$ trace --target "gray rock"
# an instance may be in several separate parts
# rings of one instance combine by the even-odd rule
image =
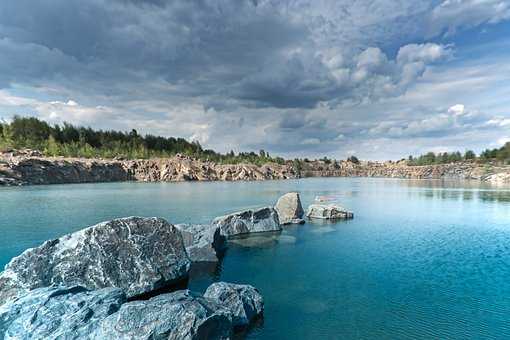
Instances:
[[[266,207],[255,210],[249,210],[235,213],[219,217],[213,220],[212,225],[220,228],[221,234],[227,237],[252,233],[281,231],[278,215],[274,208],[270,207]]]
[[[18,298],[0,306],[0,339],[78,339],[87,338],[103,319],[118,311],[122,303],[126,301],[125,294],[119,288],[107,288],[91,291],[79,286],[70,287],[49,287],[36,289]]]
[[[207,225],[178,224],[174,226],[179,229],[181,232],[184,244],[191,261],[196,262],[215,262],[219,260],[217,256],[226,246],[226,240],[225,236],[221,235],[219,227],[215,226]]]
[[[45,243],[38,247],[27,250],[8,264],[0,275],[0,301],[4,301],[26,290],[53,285],[70,285],[77,284],[90,289],[109,287],[122,288],[128,297],[150,292],[186,277],[190,266],[190,261],[184,247],[181,234],[177,228],[160,218],[151,218],[129,217],[101,223],[96,225]]]
[[[241,285],[222,282],[214,283],[208,287],[204,295],[204,297],[211,299],[228,308],[233,315],[233,323],[234,327],[242,327],[247,326],[250,322],[263,313],[264,307],[263,297],[257,290],[257,289],[249,285]]]
[[[279,218],[280,224],[284,225],[289,224],[299,224],[304,223],[303,217],[304,213],[301,202],[299,194],[295,192],[291,192],[286,194],[279,198],[275,206],[275,210],[277,211]]]
[[[205,339],[228,339],[231,335],[233,326],[231,312],[217,303],[187,290],[160,295],[145,301],[135,301],[124,304],[117,313],[111,315],[105,319],[91,336],[95,339]]]
[[[353,213],[338,205],[330,204],[313,204],[308,207],[307,217],[311,218],[326,219],[349,219],[353,218]]]

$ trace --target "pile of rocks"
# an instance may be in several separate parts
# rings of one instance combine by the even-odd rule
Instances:
[[[282,231],[282,225],[303,223],[304,210],[298,193],[288,193],[281,197],[274,207],[247,210],[215,218],[210,225],[179,224],[175,226],[160,218],[128,217],[101,223],[44,243],[38,247],[29,249],[10,261],[0,275],[0,338],[44,339],[48,338],[127,339],[139,338],[144,339],[166,338],[171,339],[228,339],[235,329],[246,327],[263,313],[264,305],[262,296],[253,286],[220,282],[212,284],[203,295],[184,290],[165,293],[187,279],[192,262],[216,262],[222,256],[229,238],[255,233]],[[310,205],[307,217],[332,218],[352,218],[352,214],[337,206],[323,205]]]
[[[153,218],[129,217],[101,223],[45,243],[38,247],[29,249],[11,261],[0,275],[0,338],[21,338],[28,339],[67,338],[114,339],[120,338],[219,339],[228,338],[236,327],[246,326],[263,312],[263,298],[254,287],[224,283],[212,284],[204,296],[185,290],[161,295],[165,289],[187,278],[192,260],[212,259],[212,253],[223,247],[221,235],[213,227],[185,226],[175,227],[163,219]]]
[[[124,291],[118,288],[106,288],[95,290],[89,290],[81,286],[65,286],[38,288],[0,306],[0,337],[8,339],[195,339],[229,339],[236,328],[245,327],[263,313],[264,305],[262,295],[254,288],[247,285],[238,285],[221,282],[211,285],[203,295],[184,290],[158,295],[148,300],[129,301]]]

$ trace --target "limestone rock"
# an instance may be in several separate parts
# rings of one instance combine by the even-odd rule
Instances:
[[[125,294],[119,288],[107,288],[91,291],[79,286],[70,287],[48,287],[36,289],[0,307],[0,339],[85,339],[98,325],[106,317],[118,311],[122,303],[126,301]]]
[[[54,240],[47,241],[38,247],[27,250],[19,256],[12,259],[0,276],[0,301],[4,301],[24,291],[36,288],[62,284],[66,285],[77,284],[90,289],[109,287],[117,287],[123,289],[128,297],[134,296],[150,292],[186,277],[190,264],[179,230],[163,219],[155,218],[128,217],[98,224]]]
[[[94,339],[167,339],[173,340],[190,339],[229,339],[233,328],[231,312],[213,301],[186,290],[157,296],[145,301],[135,301],[124,304],[119,311],[106,318],[90,337]]]
[[[496,185],[505,185],[509,183],[510,183],[510,173],[497,173],[485,177],[485,181],[491,184]]]
[[[241,327],[246,326],[257,317],[262,315],[264,308],[263,296],[253,287],[249,285],[241,285],[222,282],[217,283],[214,283],[208,287],[204,295],[204,297],[211,299],[228,308],[233,315],[233,323],[234,327]]]
[[[311,218],[326,219],[349,219],[353,218],[353,213],[349,211],[338,205],[332,204],[313,204],[308,207],[307,217]]]
[[[289,224],[297,224],[304,223],[304,220],[302,220],[303,214],[304,216],[304,211],[302,207],[300,198],[299,194],[295,192],[291,192],[286,194],[279,198],[275,206],[275,210],[277,211],[279,218],[280,224],[284,225]]]
[[[274,208],[270,207],[266,207],[255,210],[248,210],[227,215],[219,217],[213,220],[212,225],[220,228],[221,234],[227,237],[252,233],[281,231],[278,215]]]
[[[188,254],[192,262],[214,262],[218,261],[218,256],[226,246],[226,240],[225,236],[221,235],[219,227],[216,226],[195,224],[180,224],[175,225],[181,232],[183,239],[184,245]]]

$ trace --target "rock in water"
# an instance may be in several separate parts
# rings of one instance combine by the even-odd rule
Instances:
[[[233,315],[233,327],[241,327],[246,326],[254,319],[262,314],[264,309],[264,304],[262,295],[253,287],[249,285],[241,285],[222,282],[214,283],[208,287],[204,295],[204,297],[211,299],[215,301],[229,309]]]
[[[229,339],[233,328],[231,312],[217,303],[186,290],[155,296],[148,301],[135,301],[124,304],[117,313],[111,315],[102,322],[91,337],[95,339],[173,339],[177,340],[186,339]]]
[[[79,286],[70,287],[50,287],[35,289],[17,299],[11,301],[0,307],[0,339],[82,339],[87,337],[98,325],[105,318],[118,311],[121,305],[127,300],[123,290],[116,288],[107,288],[91,291]]]
[[[221,235],[219,227],[215,226],[207,225],[177,224],[179,225],[175,225],[181,232],[185,247],[192,262],[214,262],[218,261],[218,255],[226,247],[226,240],[225,236]]]
[[[280,224],[284,225],[289,224],[299,224],[304,223],[303,217],[304,213],[301,203],[299,194],[295,192],[291,192],[286,194],[279,198],[276,204],[275,209],[278,213]]]
[[[212,225],[220,228],[221,234],[227,237],[252,233],[277,231],[281,231],[278,215],[274,208],[270,207],[266,207],[255,210],[249,210],[218,217],[212,222]]]
[[[353,218],[353,213],[347,210],[340,206],[332,204],[313,204],[308,207],[307,217],[311,218],[328,219],[349,219]]]
[[[190,262],[184,246],[181,234],[178,229],[163,219],[155,218],[128,217],[101,223],[96,225],[45,243],[38,247],[27,250],[8,264],[0,275],[0,301],[3,302],[23,291],[46,286],[63,284],[68,285],[77,284],[90,289],[109,287],[116,287],[124,290],[128,298],[152,291],[185,278],[190,268]]]

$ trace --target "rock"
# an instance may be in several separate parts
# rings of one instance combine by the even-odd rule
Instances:
[[[280,224],[284,225],[289,224],[300,224],[305,222],[302,218],[304,213],[302,206],[299,194],[295,192],[291,192],[286,194],[279,198],[275,206],[275,210],[277,211],[279,218]]]
[[[484,180],[489,183],[495,185],[505,185],[509,183],[510,183],[510,173],[496,173],[485,177]]]
[[[214,262],[218,261],[218,255],[226,248],[226,240],[225,236],[221,235],[219,227],[215,227],[210,225],[201,225],[179,224],[174,226],[180,230],[183,238],[184,245],[188,254],[192,262]]]
[[[54,240],[47,241],[38,247],[27,250],[8,264],[0,275],[0,302],[27,290],[53,285],[65,285],[78,284],[90,289],[109,287],[117,287],[124,290],[128,298],[153,291],[185,278],[189,270],[190,264],[179,230],[163,219],[154,218],[128,217],[98,224]]]
[[[215,302],[186,290],[157,296],[145,301],[135,301],[124,304],[117,313],[111,315],[105,319],[90,337],[96,339],[173,339],[177,340],[184,339],[229,339],[233,329],[231,312]]]
[[[266,207],[255,210],[248,210],[219,217],[213,220],[212,225],[220,228],[221,234],[227,237],[252,233],[281,231],[280,225],[277,212],[271,207]]]
[[[308,207],[307,217],[311,218],[328,219],[349,219],[353,218],[353,213],[348,211],[342,207],[337,205],[331,204],[313,204]]]
[[[204,297],[211,299],[228,308],[233,313],[233,323],[234,327],[242,327],[246,326],[257,317],[262,315],[264,308],[263,298],[256,288],[249,285],[241,285],[222,282],[214,283],[208,287],[204,295]]]
[[[107,288],[91,291],[79,286],[70,287],[49,287],[36,289],[0,307],[0,339],[79,339],[86,338],[98,325],[105,318],[118,311],[121,305],[126,301],[126,297],[122,290],[117,288]]]

